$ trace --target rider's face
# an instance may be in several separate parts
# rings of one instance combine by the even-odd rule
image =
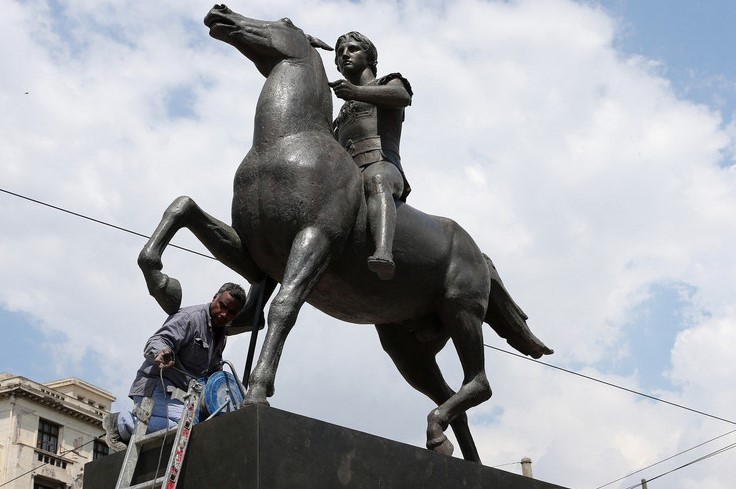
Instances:
[[[338,46],[336,56],[338,70],[345,76],[352,74],[361,74],[365,69],[369,67],[366,52],[361,45],[354,40],[347,40]]]
[[[217,327],[222,327],[232,321],[243,306],[241,302],[233,297],[229,292],[223,292],[215,296],[210,304],[210,315],[212,324]]]

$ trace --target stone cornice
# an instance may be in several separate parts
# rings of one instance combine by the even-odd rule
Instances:
[[[87,404],[39,383],[31,381],[23,377],[12,377],[0,380],[0,399],[13,396],[26,399],[82,421],[102,428],[102,418],[106,411]]]

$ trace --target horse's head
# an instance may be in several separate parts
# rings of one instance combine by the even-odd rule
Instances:
[[[232,45],[247,57],[252,60],[260,72],[267,77],[275,66],[284,59],[298,59],[308,56],[312,47],[319,47],[329,50],[333,49],[322,41],[306,34],[287,18],[276,21],[265,21],[248,18],[234,12],[224,5],[215,5],[205,17],[204,22],[209,29],[212,37]]]

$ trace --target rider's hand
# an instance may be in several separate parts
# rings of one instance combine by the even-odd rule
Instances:
[[[169,368],[174,366],[174,356],[172,350],[168,348],[163,348],[156,356],[154,360],[157,366],[161,369]]]
[[[333,90],[336,96],[341,99],[346,100],[354,100],[357,98],[358,90],[359,90],[357,86],[344,79],[333,81],[328,83]]]

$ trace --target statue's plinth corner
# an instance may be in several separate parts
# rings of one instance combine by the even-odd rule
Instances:
[[[505,489],[565,489],[558,486],[459,459],[442,456],[427,450],[327,423],[266,406],[250,406],[199,425],[194,428],[178,485],[179,489],[218,487],[233,489],[313,489],[337,488],[372,489],[379,487],[389,489],[429,489],[482,488]],[[99,489],[114,489],[124,455],[122,451],[85,465],[84,487]],[[159,457],[159,448],[144,449],[133,484],[152,479]],[[166,450],[161,465],[165,468],[169,454]]]

